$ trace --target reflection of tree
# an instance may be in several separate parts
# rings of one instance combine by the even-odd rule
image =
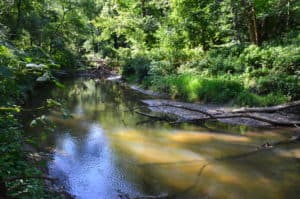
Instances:
[[[125,89],[116,83],[110,82],[102,82],[98,83],[93,80],[84,80],[80,79],[76,80],[64,81],[65,89],[55,88],[41,88],[41,90],[37,96],[32,96],[31,104],[27,106],[32,108],[41,106],[46,98],[52,98],[63,103],[64,107],[69,110],[75,117],[68,120],[62,120],[59,115],[51,112],[51,119],[58,124],[58,127],[63,128],[72,129],[73,133],[79,133],[84,127],[82,119],[86,120],[98,121],[102,126],[107,127],[121,126],[134,125],[137,120],[139,119],[137,115],[128,112],[126,113],[120,110],[129,109],[125,107],[137,106],[140,102],[138,97],[130,90]],[[49,114],[49,111],[45,110],[38,110],[39,112],[35,111],[26,112],[24,119],[24,124],[30,123],[29,119],[33,118],[35,113],[39,115],[44,114]],[[40,132],[38,138],[42,138]],[[78,113],[83,114],[77,116]],[[49,137],[49,135],[44,137]]]
[[[132,107],[136,106],[140,103],[138,97],[130,90],[124,88],[116,83],[112,82],[102,82],[98,83],[93,80],[79,80],[66,84],[65,90],[55,90],[52,95],[56,98],[62,99],[67,102],[68,108],[73,109],[77,106],[81,107],[86,117],[91,120],[95,120],[106,126],[114,126],[117,124],[125,125],[125,123],[134,125],[134,121],[138,120],[138,116],[133,113],[124,113],[122,110],[126,109],[126,107]]]

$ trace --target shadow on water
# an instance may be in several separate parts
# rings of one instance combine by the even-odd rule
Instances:
[[[185,124],[175,127],[171,126],[167,123],[150,121],[142,122],[148,119],[129,110],[135,107],[142,107],[141,100],[147,97],[112,82],[96,82],[92,80],[77,80],[66,82],[66,89],[53,89],[48,91],[46,96],[64,101],[72,114],[73,118],[63,119],[61,115],[54,111],[46,113],[49,119],[56,124],[56,130],[54,134],[41,134],[38,129],[33,130],[28,129],[31,135],[35,136],[41,146],[54,147],[53,159],[48,162],[50,175],[60,179],[59,185],[64,187],[77,198],[104,199],[118,198],[119,192],[126,193],[131,196],[167,194],[173,198],[268,198],[298,198],[300,191],[298,187],[300,183],[300,154],[299,143],[286,145],[239,158],[228,158],[250,153],[266,142],[274,142],[287,139],[297,132],[290,129],[256,129],[239,126],[226,125],[218,123],[206,123],[202,127]],[[38,106],[40,101],[36,98],[31,106]]]

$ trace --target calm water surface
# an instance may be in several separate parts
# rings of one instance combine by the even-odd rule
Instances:
[[[137,107],[146,112],[140,100],[149,98],[112,82],[96,82],[92,80],[77,80],[68,82],[65,89],[45,89],[40,91],[39,95],[32,101],[32,106],[39,106],[42,99],[49,98],[59,99],[65,102],[67,107],[71,111],[72,117],[66,119],[59,113],[54,111],[46,113],[48,117],[56,126],[55,133],[44,133],[36,129],[30,130],[32,134],[44,148],[53,148],[53,159],[47,163],[50,175],[60,179],[58,186],[63,186],[78,199],[115,199],[120,198],[120,194],[127,194],[131,197],[147,195],[158,195],[167,194],[172,198],[192,199],[209,198],[268,198],[272,199],[281,198],[300,198],[300,144],[289,144],[255,153],[250,153],[265,143],[288,139],[297,132],[290,129],[251,129],[241,126],[233,126],[216,123],[207,123],[202,126],[183,125],[175,127],[163,122],[154,122],[129,110]]]

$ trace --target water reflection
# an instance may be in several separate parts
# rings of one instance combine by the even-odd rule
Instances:
[[[300,160],[299,143],[277,147],[273,149],[240,158],[226,158],[255,151],[258,147],[267,142],[274,142],[287,139],[296,133],[289,129],[255,129],[212,123],[206,123],[203,127],[187,125],[173,127],[166,123],[149,121],[143,123],[147,118],[126,110],[143,105],[139,101],[145,97],[115,83],[109,82],[96,83],[92,80],[79,80],[66,83],[66,90],[52,90],[50,95],[56,99],[64,100],[74,117],[65,119],[55,112],[48,113],[49,117],[57,126],[57,132],[47,138],[40,136],[41,144],[53,146],[55,150],[53,160],[49,162],[50,175],[60,178],[60,185],[64,186],[78,198],[91,199],[113,199],[118,198],[118,191],[134,196],[141,195],[155,195],[166,193],[173,198],[192,199],[209,197],[210,198],[273,198],[297,198],[300,194]]]
[[[67,190],[78,198],[86,199],[89,198],[108,198],[117,198],[116,190],[121,190],[127,193],[132,193],[133,189],[130,184],[124,181],[122,172],[116,167],[114,157],[110,150],[109,146],[104,133],[100,126],[96,124],[92,124],[88,130],[87,135],[80,140],[77,140],[68,133],[64,133],[57,142],[56,149],[53,160],[49,165],[49,169],[50,175],[61,179],[61,184],[66,186]]]

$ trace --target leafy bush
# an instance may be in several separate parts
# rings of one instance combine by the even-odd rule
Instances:
[[[80,65],[77,59],[76,60],[76,55],[74,53],[67,49],[62,49],[57,51],[53,54],[53,58],[60,66],[61,64],[62,68],[70,69],[74,69]]]
[[[143,56],[135,56],[135,57],[127,59],[125,62],[122,73],[122,76],[126,78],[130,77],[135,76],[137,81],[140,83],[142,82],[144,78],[148,75],[148,72],[150,68],[150,61],[147,57]]]
[[[42,57],[32,58],[30,56],[33,51],[24,52],[9,46],[0,45],[0,117],[0,179],[1,183],[5,181],[8,193],[7,193],[10,198],[59,198],[46,191],[43,180],[38,178],[43,174],[37,169],[37,165],[29,162],[24,151],[23,152],[24,143],[33,141],[29,138],[25,138],[23,134],[22,127],[18,120],[18,113],[21,109],[17,104],[24,100],[26,93],[33,88],[36,78],[48,69],[43,67],[38,67],[38,64],[31,63],[32,68],[26,66],[26,62],[37,60]],[[16,180],[10,180],[4,181],[7,179],[12,179],[16,177]]]
[[[223,79],[219,78],[221,79],[203,79],[201,83],[203,85],[199,88],[198,93],[198,98],[203,99],[207,102],[221,103],[224,102],[230,102],[236,98],[244,89],[242,84],[236,81]]]
[[[235,99],[234,104],[238,104],[244,106],[269,106],[283,103],[289,100],[289,98],[279,93],[271,93],[267,95],[257,95],[246,90],[244,91],[238,95],[239,96]]]
[[[256,84],[254,88],[257,93],[260,94],[268,94],[274,92],[274,91],[279,92],[291,97],[293,99],[299,99],[300,97],[300,84],[299,77],[295,76],[280,75],[268,75],[266,76],[257,78]]]

